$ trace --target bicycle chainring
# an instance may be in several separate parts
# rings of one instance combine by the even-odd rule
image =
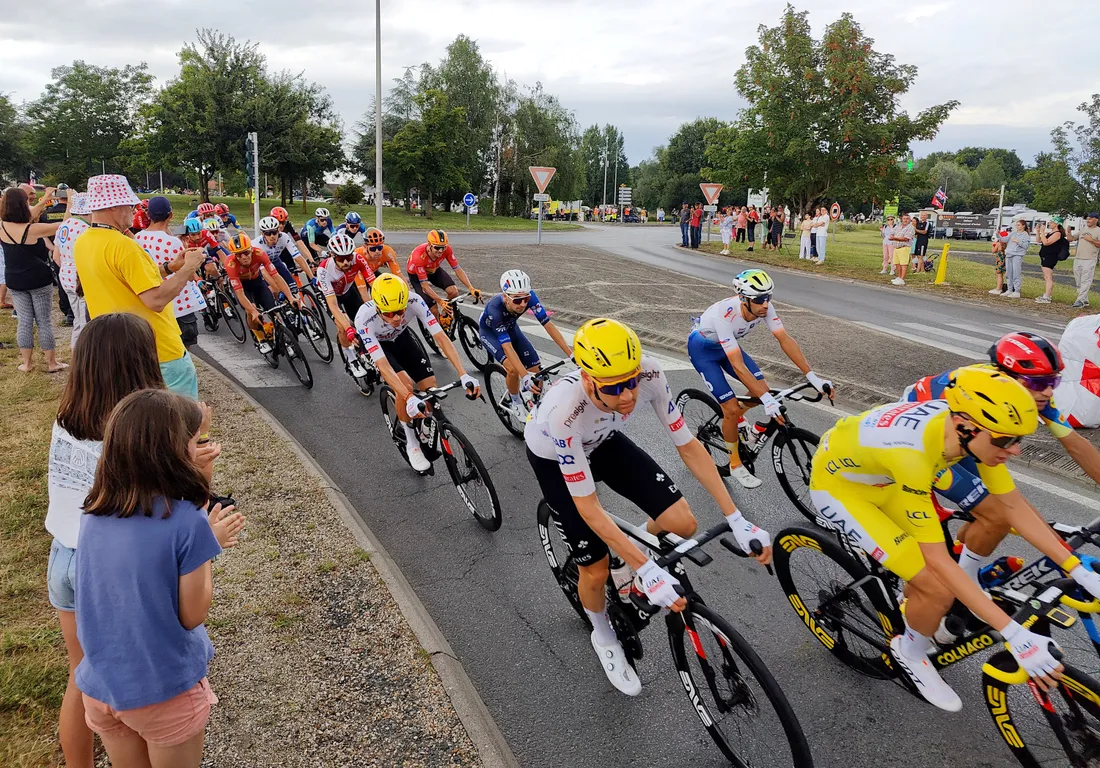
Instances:
[[[607,604],[607,612],[609,620],[632,666],[636,666],[635,662],[643,657],[643,649],[637,628],[629,615],[636,612],[632,609],[619,602],[617,596],[609,596]]]

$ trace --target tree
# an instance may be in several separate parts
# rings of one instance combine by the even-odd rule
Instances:
[[[971,175],[967,169],[954,162],[947,160],[940,160],[929,172],[929,178],[935,188],[943,188],[951,200],[951,195],[961,196],[970,191],[972,184]]]
[[[432,217],[435,196],[438,192],[465,186],[466,182],[461,163],[466,147],[466,122],[463,108],[450,107],[446,92],[436,89],[430,89],[416,96],[420,117],[405,124],[392,140],[383,146],[383,156],[392,155],[394,174],[404,187],[417,187],[425,202],[424,209],[427,219]]]
[[[975,189],[968,194],[967,201],[969,209],[977,213],[985,213],[997,207],[1000,197],[1000,190],[999,187],[995,189],[991,188],[981,188]]]
[[[594,205],[603,204],[606,190],[606,200],[608,204],[615,204],[616,200],[615,183],[629,183],[629,165],[624,150],[624,140],[620,131],[616,126],[608,124],[601,129],[598,125],[592,125],[584,131],[580,141],[580,160],[583,167],[584,183],[579,193],[583,199]],[[606,181],[605,186],[605,154],[607,166]],[[620,179],[616,180],[616,168]]]
[[[980,163],[990,156],[998,161],[1007,179],[1016,179],[1022,176],[1025,169],[1022,161],[1014,150],[998,148],[970,147],[965,147],[954,154],[954,158],[949,158],[973,171],[979,167]],[[939,153],[946,155],[950,153]]]
[[[759,28],[759,44],[746,49],[746,62],[736,73],[736,87],[749,106],[740,113],[737,125],[718,129],[707,149],[708,176],[731,187],[768,185],[774,200],[786,200],[801,210],[828,194],[881,198],[898,188],[901,174],[896,160],[906,154],[912,141],[931,139],[958,102],[950,101],[930,107],[911,117],[897,105],[917,74],[914,66],[896,64],[893,56],[875,51],[856,20],[847,12],[827,28],[821,41],[813,40],[807,14],[788,5],[779,26]]]
[[[1089,102],[1081,103],[1077,109],[1085,115],[1086,120],[1079,124],[1069,121],[1054,130],[1051,135],[1055,148],[1055,153],[1067,167],[1078,186],[1076,208],[1094,210],[1100,206],[1100,93],[1094,93]],[[1074,211],[1074,206],[1066,209]]]
[[[1024,180],[1032,189],[1034,194],[1032,205],[1038,210],[1054,212],[1061,210],[1074,210],[1080,190],[1078,183],[1072,176],[1067,160],[1051,153],[1040,153],[1036,158],[1036,166],[1024,173]]]
[[[10,100],[6,95],[0,94],[0,185],[9,180],[14,180],[20,175],[27,161],[27,154],[25,148],[28,127]]]
[[[1000,160],[990,151],[981,160],[971,174],[972,183],[975,189],[994,189],[999,190],[1000,186],[1006,182],[1007,176]]]
[[[148,74],[146,64],[130,65],[120,69],[90,65],[78,60],[71,65],[53,68],[52,79],[39,99],[27,105],[26,110],[29,126],[29,143],[35,166],[52,180],[63,181],[75,186],[109,166],[112,171],[119,171],[120,146],[136,131],[139,110],[152,94],[152,76]]]

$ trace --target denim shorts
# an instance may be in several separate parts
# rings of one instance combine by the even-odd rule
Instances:
[[[66,547],[55,538],[52,543],[49,557],[47,575],[49,602],[58,610],[70,612],[75,612],[76,550]]]

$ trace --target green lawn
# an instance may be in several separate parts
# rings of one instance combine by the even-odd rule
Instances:
[[[466,214],[433,211],[432,219],[406,212],[403,208],[383,207],[383,229],[387,231],[424,231],[434,228],[456,231],[466,231]],[[362,205],[345,208],[314,201],[308,203],[304,212],[300,201],[286,207],[293,223],[299,226],[313,216],[313,211],[320,206],[328,207],[337,223],[341,222],[345,213],[350,210],[358,212],[369,227],[375,223],[375,207]],[[537,220],[498,216],[494,217],[484,212],[470,216],[469,231],[534,231],[537,227]],[[246,198],[226,197],[212,197],[210,202],[227,204],[241,226],[248,229],[253,228],[253,208]],[[199,201],[198,196],[168,195],[174,210],[174,222],[181,223],[188,212],[196,207]],[[581,229],[580,225],[543,221],[543,228],[560,231]],[[277,198],[260,200],[260,217],[266,216],[272,207],[280,204]]]
[[[881,237],[875,225],[860,225],[850,232],[839,226],[835,235],[829,234],[825,265],[798,259],[799,235],[787,232],[784,239],[786,254],[761,250],[761,241],[757,242],[754,252],[746,253],[744,243],[731,243],[731,257],[783,266],[787,268],[826,274],[868,282],[889,285],[890,277],[879,274],[882,260]],[[904,290],[924,290],[1004,305],[1025,307],[1030,311],[1048,312],[1063,317],[1077,316],[1090,310],[1073,310],[1070,306],[1076,298],[1076,289],[1056,283],[1052,303],[1048,305],[1037,304],[1032,300],[1043,293],[1042,278],[1024,275],[1020,300],[1006,300],[987,294],[996,285],[992,265],[982,265],[958,255],[948,258],[947,285],[932,286],[935,273],[909,274]],[[932,240],[929,253],[940,254],[946,242],[951,244],[951,250],[987,251],[991,244],[984,241],[948,241]],[[722,248],[721,240],[712,235],[711,243],[702,243],[702,249],[717,254]],[[1059,263],[1057,273],[1072,273],[1072,259]],[[1025,258],[1027,263],[1038,264],[1037,247]],[[1093,306],[1100,302],[1100,294],[1093,290]]]

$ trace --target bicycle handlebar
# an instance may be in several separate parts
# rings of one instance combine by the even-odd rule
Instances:
[[[822,400],[827,393],[832,403],[833,400],[833,389],[830,385],[825,388],[826,392],[815,392],[815,396],[800,395],[799,393],[806,389],[813,389],[813,385],[807,382],[782,390],[770,389],[769,393],[780,403],[785,401],[814,403]],[[743,403],[761,404],[759,398],[748,396],[737,396],[737,400]]]

